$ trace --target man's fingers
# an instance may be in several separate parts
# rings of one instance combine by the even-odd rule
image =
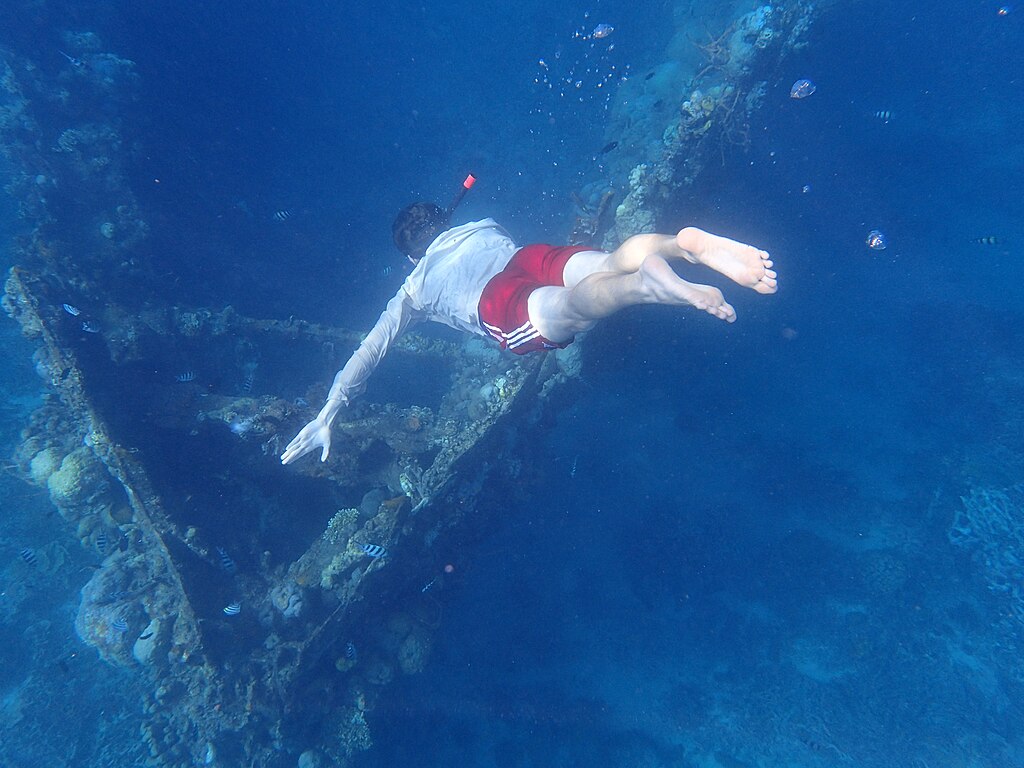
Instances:
[[[286,447],[281,456],[281,464],[290,464],[308,453],[313,452],[318,445],[322,448],[320,461],[325,463],[329,455],[330,445],[329,427],[325,435],[320,434],[325,428],[314,421],[307,425]]]

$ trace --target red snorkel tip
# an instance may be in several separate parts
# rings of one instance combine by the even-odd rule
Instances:
[[[457,191],[452,201],[446,211],[447,216],[450,218],[456,208],[469,190],[475,183],[477,179],[474,175],[470,173],[466,177],[461,186]]]

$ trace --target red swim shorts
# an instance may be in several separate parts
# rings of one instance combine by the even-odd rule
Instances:
[[[478,307],[480,320],[486,331],[499,342],[502,348],[520,354],[566,347],[572,340],[561,343],[555,343],[545,339],[530,321],[528,311],[528,297],[537,288],[547,286],[564,286],[563,270],[570,257],[575,253],[595,249],[585,246],[570,246],[560,247],[534,243],[520,248],[503,270],[490,279],[482,292]]]

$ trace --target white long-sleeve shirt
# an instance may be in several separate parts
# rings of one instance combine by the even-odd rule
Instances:
[[[491,338],[481,324],[478,315],[478,305],[483,289],[491,278],[505,268],[518,248],[509,234],[491,218],[448,229],[434,240],[348,362],[336,376],[321,414],[330,424],[339,408],[364,391],[367,380],[401,334],[411,326],[423,321],[439,322],[456,329]]]

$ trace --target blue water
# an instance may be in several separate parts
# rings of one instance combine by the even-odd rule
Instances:
[[[725,288],[740,317],[733,326],[670,308],[632,308],[604,322],[585,339],[583,377],[558,395],[556,418],[530,433],[517,495],[481,495],[481,513],[495,521],[484,537],[448,554],[457,570],[437,595],[442,618],[425,671],[397,680],[368,718],[376,743],[354,765],[576,766],[1024,766],[1024,569],[997,574],[993,552],[1024,554],[1024,504],[1010,524],[956,545],[948,535],[972,490],[1006,490],[1024,482],[1024,337],[1019,333],[1024,305],[1024,9],[987,2],[900,4],[868,1],[830,3],[800,49],[769,73],[765,105],[754,114],[749,147],[731,147],[673,201],[665,231],[692,224],[770,249],[781,277],[779,294],[768,298]],[[58,78],[64,29],[94,30],[106,49],[136,63],[137,100],[110,105],[123,134],[126,172],[151,231],[143,246],[168,277],[161,290],[170,303],[233,305],[246,314],[368,328],[409,269],[389,241],[393,214],[413,198],[446,201],[469,169],[481,179],[458,212],[461,221],[493,215],[521,242],[564,239],[570,230],[568,193],[592,179],[611,113],[605,91],[564,98],[537,84],[538,60],[568,59],[643,73],[664,60],[673,16],[686,19],[691,4],[485,2],[357,8],[335,3],[60,2],[12,0],[0,42]],[[135,676],[103,666],[74,635],[73,618],[90,561],[40,491],[3,474],[0,737],[10,765],[129,766],[140,716]],[[0,340],[7,357],[0,438],[8,455],[41,393],[28,346],[6,322]],[[47,578],[27,572],[17,553],[24,547],[66,549],[68,565]],[[601,21],[614,24],[615,49],[599,61],[572,33]],[[4,237],[25,229],[6,197],[0,205]],[[791,100],[789,86],[803,76],[818,84],[811,98]],[[873,228],[885,232],[889,248],[872,252],[864,240]],[[703,26],[721,29],[721,12]],[[1006,575],[1010,592],[992,589]]]

